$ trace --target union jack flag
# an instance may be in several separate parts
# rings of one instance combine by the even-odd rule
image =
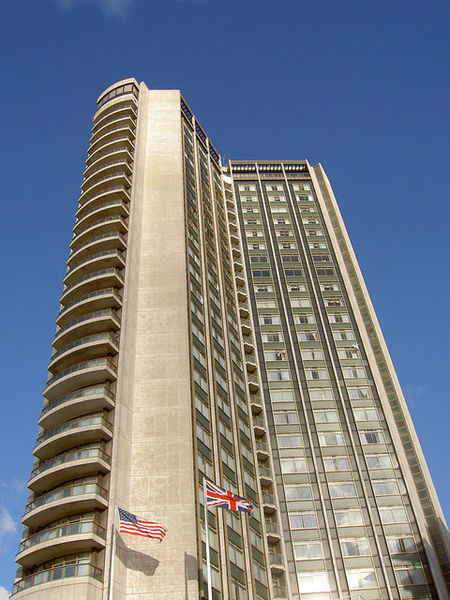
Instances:
[[[253,511],[253,505],[245,499],[231,492],[224,489],[209,481],[205,480],[206,497],[207,507],[218,507],[233,511],[240,511],[250,513]]]

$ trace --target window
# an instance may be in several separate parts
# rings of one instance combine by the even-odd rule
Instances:
[[[339,349],[338,352],[338,357],[341,359],[355,359],[359,358],[358,350],[354,349]]]
[[[326,369],[313,369],[307,368],[306,370],[305,368],[306,379],[309,380],[323,380],[328,379],[328,373]]]
[[[255,191],[256,189],[255,185],[247,184],[240,184],[237,188],[241,191]]]
[[[297,576],[299,587],[302,591],[302,595],[303,594],[314,592],[326,592],[330,591],[330,587],[327,572],[301,572],[297,574]]]
[[[363,387],[358,387],[356,388],[352,388],[348,389],[349,398],[352,399],[370,398],[371,396],[369,388]]]
[[[266,184],[266,190],[269,191],[283,191],[283,187],[282,185]]]
[[[358,526],[363,525],[363,518],[360,510],[343,510],[341,511],[336,511],[335,514],[336,522],[338,527]]]
[[[274,412],[274,418],[275,424],[279,425],[284,424],[297,424],[299,421],[297,412],[293,411],[286,411],[282,412]]]
[[[314,315],[306,313],[307,314],[300,314],[294,315],[294,323],[297,324],[311,324],[315,323]]]
[[[284,218],[278,217],[279,218],[274,218],[274,222],[275,224],[279,224],[283,225],[290,224],[290,220],[288,218]]]
[[[418,552],[413,538],[411,537],[398,537],[396,538],[388,538],[387,541],[388,547],[390,552],[394,554],[401,553],[413,553]]]
[[[303,350],[302,349],[301,354],[303,360],[323,360],[323,354],[322,350]]]
[[[326,262],[330,262],[330,256],[327,254],[315,254],[312,256],[314,263]],[[315,222],[318,220],[314,219],[308,219],[308,222]]]
[[[296,249],[296,244],[292,242],[282,242],[280,243],[279,244],[279,248],[282,249]],[[276,222],[279,223],[279,220]]]
[[[355,486],[351,483],[334,483],[329,485],[329,489],[331,498],[345,498],[354,497],[357,495]]]
[[[258,300],[256,304],[258,309],[276,308],[277,307],[276,302],[275,300]]]
[[[343,436],[341,432],[319,432],[319,440],[320,446],[340,446],[344,444]]]
[[[317,521],[316,516],[314,512],[301,512],[303,513],[291,514],[289,516],[290,525],[292,529],[300,529],[317,528]]]
[[[381,520],[383,524],[396,523],[404,523],[408,522],[407,514],[403,506],[398,506],[396,507],[381,507],[380,512]]]
[[[291,298],[290,303],[291,301],[291,305],[293,308],[306,307],[310,307],[311,305],[311,301],[307,298]]]
[[[302,275],[302,270],[298,269],[285,269],[285,273],[286,277],[301,277]]]
[[[247,238],[254,237],[258,237],[262,238],[263,236],[263,232],[260,230],[247,230],[246,232],[246,236]]]
[[[285,488],[286,500],[297,500],[312,499],[312,493],[311,486],[307,485],[286,485]]]
[[[314,331],[310,330],[312,331],[301,331],[297,332],[298,339],[300,342],[307,341],[318,341],[318,331]]]
[[[306,460],[297,458],[298,459],[281,459],[281,469],[282,473],[286,474],[291,473],[303,473],[307,472]]]
[[[324,282],[320,284],[320,287],[321,291],[339,291],[339,287],[337,283],[331,282]]]
[[[337,298],[333,298],[331,299],[325,299],[325,306],[328,307],[340,307],[344,306],[344,303],[342,299]]]
[[[294,552],[296,560],[305,560],[318,559],[323,558],[323,554],[322,547],[320,542],[294,542]]]
[[[262,315],[259,317],[259,321],[260,325],[279,325],[280,323],[280,316],[278,315]]]
[[[345,471],[350,470],[350,466],[349,461],[347,457],[325,457],[324,462],[326,471]]]
[[[369,469],[391,469],[393,465],[392,464],[390,456],[386,454],[375,454],[373,455],[366,455],[366,459]]]
[[[268,370],[267,373],[269,382],[270,381],[290,381],[290,371],[288,370],[280,370],[276,369],[278,370]]]
[[[271,351],[267,351],[265,352],[264,353],[264,357],[266,361],[282,361],[286,359],[285,354],[285,352]]]
[[[377,580],[374,571],[369,569],[365,570],[348,570],[346,573],[348,584],[350,589],[373,588],[378,586]]]
[[[280,332],[274,332],[270,333],[261,333],[262,341],[266,343],[273,342],[282,342],[283,340],[282,333]]]
[[[256,263],[267,263],[268,261],[268,260],[267,256],[251,256],[250,259],[251,262]]]
[[[323,232],[321,230],[317,229],[309,229],[307,230],[306,231],[306,236],[309,237],[321,237],[323,236]]]
[[[289,292],[306,292],[306,287],[304,284],[296,283],[288,283],[287,286]]]
[[[355,338],[354,332],[351,330],[334,330],[333,332],[333,336],[334,340],[339,341],[344,340],[354,340]]]
[[[296,263],[300,262],[298,256],[289,254],[286,254],[281,256],[283,262],[296,262]]]
[[[265,249],[265,244],[261,243],[250,243],[248,247],[254,250],[261,250]]]
[[[400,586],[416,585],[425,583],[424,573],[421,565],[419,564],[411,565],[399,566],[394,567],[397,580]]]
[[[328,317],[330,323],[348,323],[350,322],[349,315],[345,313],[336,313],[332,314],[329,314]]]
[[[272,205],[271,208],[271,212],[274,213],[287,213],[288,211],[287,207],[282,205]]]
[[[285,448],[300,447],[304,446],[303,445],[302,435],[281,435],[277,437],[280,448]]]
[[[333,391],[330,389],[318,389],[309,391],[311,400],[333,400],[334,398]]]
[[[337,422],[339,421],[337,411],[333,410],[329,410],[325,411],[315,411],[314,413],[314,417],[317,423],[322,423]]]
[[[285,196],[280,195],[276,194],[278,195],[269,195],[269,202],[276,202],[285,201]]]
[[[253,277],[270,277],[271,274],[269,270],[252,270],[252,273]]]
[[[365,556],[370,555],[370,552],[368,540],[365,538],[354,539],[350,539],[342,540],[341,543],[342,552],[344,557]]]
[[[291,230],[281,229],[276,231],[276,236],[279,237],[285,236],[286,237],[291,237],[293,236],[293,232]]]
[[[263,285],[257,284],[255,287],[255,291],[258,293],[269,293],[273,292],[273,286],[271,285]]]
[[[377,421],[378,419],[378,414],[375,408],[369,408],[367,409],[354,409],[353,413],[354,415],[355,420],[359,422],[362,421]]]
[[[362,368],[344,368],[342,369],[344,378],[348,379],[355,378],[365,378],[366,376],[365,370]]]
[[[294,400],[294,394],[292,390],[270,390],[270,397],[272,402],[290,402]]]
[[[399,494],[399,490],[397,482],[394,480],[386,480],[384,481],[373,481],[372,483],[375,495],[379,496],[382,495],[394,495]]]
[[[257,225],[261,224],[261,223],[260,219],[254,218],[247,218],[245,219],[244,220],[244,224],[247,225]]]
[[[364,432],[360,432],[360,436],[362,444],[373,444],[384,443],[384,435],[382,431],[368,431]]]
[[[312,249],[326,249],[327,247],[326,243],[322,242],[312,242],[314,243],[309,243],[309,248]],[[301,210],[302,214],[304,211],[311,211],[315,209],[306,208],[308,209],[303,209]]]

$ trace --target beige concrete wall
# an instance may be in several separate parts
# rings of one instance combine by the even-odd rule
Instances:
[[[166,538],[160,545],[157,541],[124,534],[117,537],[114,600],[179,600],[198,598],[196,559],[197,554],[196,541],[189,359],[184,212],[183,156],[181,133],[180,97],[179,91],[148,91],[145,85],[141,84],[135,173],[133,183],[133,204],[127,266],[127,279],[119,374],[114,459],[111,501],[144,518],[162,523],[169,529]]]

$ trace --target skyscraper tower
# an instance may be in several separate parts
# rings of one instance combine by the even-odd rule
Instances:
[[[39,600],[82,598],[93,600],[196,600],[207,597],[205,564],[206,542],[202,485],[204,477],[250,500],[256,508],[251,516],[217,509],[207,511],[213,600],[334,600],[359,594],[366,600],[443,600],[448,597],[449,545],[444,518],[372,306],[329,183],[321,165],[311,166],[307,161],[233,161],[223,166],[218,153],[178,91],[151,90],[131,78],[109,87],[98,99],[68,261],[35,450],[13,598]],[[117,534],[116,506],[168,527],[163,543]]]

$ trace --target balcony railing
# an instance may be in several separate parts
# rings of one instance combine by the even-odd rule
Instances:
[[[110,208],[118,207],[123,208],[125,206],[122,199],[113,200],[104,203],[88,211],[84,212],[83,216],[78,219],[74,229],[76,229],[81,222],[86,218],[100,211]],[[125,212],[128,213],[128,209],[126,209]]]
[[[33,469],[31,475],[31,479],[52,468],[61,465],[81,460],[92,458],[100,459],[109,465],[110,458],[100,446],[93,446],[87,448],[71,450],[48,460],[40,464]]]
[[[117,294],[117,288],[104,288],[106,289],[97,290],[90,293],[82,296],[73,301],[60,310],[58,318],[75,305],[90,299],[100,296],[114,295],[121,302],[120,298]]]
[[[62,298],[70,291],[82,283],[94,278],[99,277],[103,275],[116,275],[123,284],[122,276],[121,278],[120,271],[116,268],[112,267],[93,272],[82,277],[69,286],[66,287],[63,291]]]
[[[127,244],[125,239],[119,231],[114,231],[112,232],[106,232],[103,234],[90,238],[72,250],[71,254],[70,254],[67,262],[71,263],[75,255],[85,248],[95,243],[99,242],[108,238],[118,238],[122,243],[122,247],[125,248]]]
[[[87,482],[89,483],[73,484],[67,485],[40,496],[29,502],[26,506],[25,511],[25,515],[31,511],[46,504],[60,500],[76,496],[88,494],[96,494],[106,499],[108,494],[107,490],[95,482]]]
[[[56,374],[48,380],[47,384],[47,388],[56,381],[69,374],[86,369],[98,367],[107,367],[114,371],[115,371],[115,367],[109,359],[105,358],[98,359],[77,364]]]
[[[129,194],[129,190],[123,186],[112,186],[112,187],[104,189],[100,192],[94,195],[87,198],[83,198],[83,200],[79,199],[80,208],[90,202],[104,195],[116,192],[124,193],[128,199],[130,198]]]
[[[56,581],[60,582],[61,579],[73,577],[92,577],[99,581],[103,581],[103,571],[92,564],[88,563],[83,563],[79,564],[71,564],[62,566],[54,567],[50,569],[42,570],[25,577],[15,583],[12,592],[13,595],[36,585]]]
[[[115,221],[119,222],[122,226],[124,230],[127,230],[127,224],[123,218],[119,215],[111,215],[113,216],[106,217],[93,222],[86,226],[85,228],[78,231],[72,243],[88,231],[95,227],[111,222]]]
[[[115,256],[119,258],[123,261],[122,254],[118,250],[114,249],[109,249],[104,251],[89,255],[88,257],[72,265],[69,270],[66,274],[66,277],[82,265],[99,258],[106,258]]]
[[[102,538],[105,538],[105,529],[93,520],[64,524],[41,531],[29,537],[22,541],[19,547],[19,554],[35,545],[50,541],[56,540],[63,537],[87,534],[94,534]]]
[[[117,341],[115,337],[109,333],[104,332],[84,337],[75,341],[56,352],[51,355],[50,364],[54,363],[55,360],[60,357],[68,351],[83,345],[92,343],[97,342],[109,342],[112,346],[117,346]]]
[[[93,415],[84,416],[65,423],[49,431],[43,433],[36,439],[36,447],[43,443],[45,441],[61,433],[84,427],[95,425],[100,425],[112,432],[113,424],[107,420],[102,414],[95,414]]]
[[[71,328],[86,321],[95,320],[100,319],[104,317],[110,317],[114,319],[118,318],[117,313],[114,309],[105,309],[98,311],[92,312],[70,322],[62,328],[58,329],[55,335],[54,340],[55,341],[66,331]]]
[[[42,410],[41,416],[43,416],[58,406],[65,403],[76,399],[94,396],[97,395],[104,395],[108,397],[112,400],[114,400],[114,396],[110,390],[105,386],[92,386],[87,388],[75,391],[75,392],[67,394],[60,398],[53,401],[47,403]]]

